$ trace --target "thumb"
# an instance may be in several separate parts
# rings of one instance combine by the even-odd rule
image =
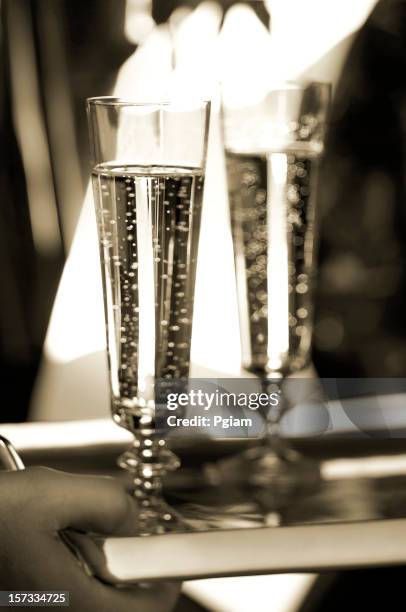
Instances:
[[[89,531],[109,535],[130,535],[136,531],[138,510],[136,502],[126,491],[125,485],[113,478],[107,477],[74,475],[45,468],[30,468],[15,475],[23,477],[26,481],[26,490],[31,489],[28,493],[30,500],[34,498],[36,503],[41,506],[40,514],[43,525],[56,531],[68,528],[84,531]]]

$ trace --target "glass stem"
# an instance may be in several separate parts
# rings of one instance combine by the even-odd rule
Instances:
[[[165,529],[162,525],[162,519],[168,526],[173,519],[174,514],[169,511],[162,493],[163,483],[162,479],[167,472],[175,470],[180,466],[180,462],[177,458],[166,446],[165,441],[159,435],[155,428],[155,422],[152,416],[144,414],[137,418],[129,417],[126,421],[126,428],[134,434],[134,440],[131,446],[118,458],[118,465],[132,474],[134,485],[133,494],[141,509],[138,517],[140,534],[162,533]]]
[[[289,410],[289,406],[283,392],[283,384],[284,380],[278,372],[274,377],[268,377],[261,379],[261,383],[262,391],[268,394],[277,392],[279,395],[279,401],[277,405],[272,407],[266,416],[266,436],[265,443],[272,451],[278,459],[288,461],[295,461],[298,457],[298,453],[294,450],[286,439],[282,434],[281,420],[283,415]]]

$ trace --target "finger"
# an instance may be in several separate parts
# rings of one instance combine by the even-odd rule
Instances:
[[[216,43],[222,16],[222,9],[216,2],[204,1],[191,14],[185,17],[173,36],[175,68],[172,78],[172,96],[181,97],[193,91],[194,96],[208,97],[212,95],[215,80],[216,56]]]
[[[184,69],[191,68],[200,75],[201,71],[208,74],[212,74],[213,63],[216,61],[213,55],[222,17],[222,9],[216,2],[206,1],[198,6],[195,10],[185,17],[177,29],[174,35],[174,47],[176,62],[176,68]]]
[[[129,98],[133,100],[145,101],[146,99],[159,100],[165,97],[168,81],[172,72],[172,43],[169,28],[163,24],[154,28],[143,44],[138,47],[135,53],[124,63],[119,72],[114,91],[114,95],[124,98]]]
[[[183,6],[178,6],[171,14],[168,20],[169,30],[173,40],[176,37],[183,22],[193,11],[192,11],[191,7]]]
[[[137,525],[137,506],[134,500],[126,492],[125,485],[110,477],[103,477],[74,475],[45,468],[29,468],[24,471],[13,475],[19,486],[19,499],[24,490],[24,498],[29,499],[33,509],[33,516],[37,516],[43,529],[57,531],[68,528],[111,535],[126,534],[134,533]]]
[[[242,105],[260,101],[268,90],[270,80],[274,75],[278,62],[273,62],[269,71],[264,71],[264,67],[271,59],[271,38],[268,30],[259,19],[252,8],[247,5],[239,4],[233,6],[226,14],[219,38],[218,47],[218,74],[223,86],[223,96],[227,104],[235,105],[236,100]]]

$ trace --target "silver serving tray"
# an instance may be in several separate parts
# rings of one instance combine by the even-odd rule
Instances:
[[[165,490],[169,501],[185,518],[185,532],[144,537],[94,538],[95,546],[79,534],[71,533],[69,537],[79,558],[92,568],[94,574],[105,581],[117,584],[177,578],[190,578],[346,568],[405,563],[406,507],[406,442],[396,421],[396,428],[380,433],[376,429],[371,436],[356,436],[354,431],[341,432],[334,429],[319,437],[290,437],[290,446],[300,453],[302,460],[277,470],[269,481],[257,477],[248,453],[255,456],[258,440],[172,440],[173,448],[182,457],[183,467],[167,480]],[[115,459],[131,440],[130,435],[107,419],[87,421],[11,424],[0,425],[0,432],[11,440],[26,465],[43,465],[74,472],[115,475],[120,478],[129,477],[115,467]],[[16,456],[10,458],[10,450],[4,442],[0,444],[0,457],[8,470]]]

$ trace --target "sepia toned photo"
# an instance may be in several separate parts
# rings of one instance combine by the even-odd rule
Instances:
[[[0,608],[67,608],[76,612],[340,612],[360,599],[363,609],[396,611],[402,607],[406,559],[406,205],[406,2],[399,0],[0,0],[0,273],[0,369],[3,399],[0,420]]]

